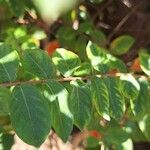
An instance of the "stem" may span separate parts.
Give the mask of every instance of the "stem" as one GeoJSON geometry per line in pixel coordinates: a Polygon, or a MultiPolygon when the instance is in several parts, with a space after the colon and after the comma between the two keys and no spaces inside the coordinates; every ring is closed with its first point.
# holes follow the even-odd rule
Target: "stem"
{"type": "MultiPolygon", "coordinates": [[[[8,87],[15,86],[23,84],[39,84],[46,83],[46,82],[54,80],[60,82],[66,82],[78,80],[88,80],[93,76],[88,76],[84,77],[70,77],[55,79],[50,79],[34,80],[22,81],[18,81],[6,83],[0,83],[0,87],[8,87]]],[[[98,75],[95,76],[99,77],[120,77],[120,76],[124,74],[122,73],[117,73],[116,74],[112,74],[98,75]]],[[[136,74],[131,74],[136,78],[142,77],[149,81],[150,79],[150,77],[145,76],[136,74]]]]}

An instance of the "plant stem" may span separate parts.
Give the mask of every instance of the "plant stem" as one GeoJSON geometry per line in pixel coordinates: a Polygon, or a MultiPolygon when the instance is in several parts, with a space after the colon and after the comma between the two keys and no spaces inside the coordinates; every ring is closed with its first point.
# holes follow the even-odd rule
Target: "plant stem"
{"type": "MultiPolygon", "coordinates": [[[[68,77],[56,79],[51,79],[53,78],[49,79],[35,80],[22,81],[18,81],[6,83],[0,83],[0,87],[8,87],[15,86],[23,84],[40,84],[45,83],[49,81],[55,81],[62,82],[66,82],[78,80],[87,80],[92,79],[90,78],[94,76],[87,76],[85,77],[68,77]]],[[[114,74],[110,74],[100,75],[96,75],[96,76],[101,78],[106,77],[119,77],[125,73],[116,73],[114,74]]],[[[136,78],[138,78],[142,77],[147,80],[149,81],[150,79],[150,77],[142,75],[135,74],[131,74],[136,78]]]]}

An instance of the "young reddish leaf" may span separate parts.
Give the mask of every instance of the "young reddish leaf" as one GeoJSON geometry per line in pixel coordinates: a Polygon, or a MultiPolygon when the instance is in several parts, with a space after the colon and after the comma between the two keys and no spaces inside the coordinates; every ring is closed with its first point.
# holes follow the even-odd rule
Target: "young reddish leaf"
{"type": "Polygon", "coordinates": [[[142,71],[140,65],[140,61],[138,57],[134,59],[133,63],[130,68],[131,71],[142,71]]]}
{"type": "Polygon", "coordinates": [[[60,45],[58,41],[56,40],[49,42],[46,47],[46,50],[50,56],[51,55],[53,54],[53,51],[54,53],[56,49],[60,47],[60,45]]]}

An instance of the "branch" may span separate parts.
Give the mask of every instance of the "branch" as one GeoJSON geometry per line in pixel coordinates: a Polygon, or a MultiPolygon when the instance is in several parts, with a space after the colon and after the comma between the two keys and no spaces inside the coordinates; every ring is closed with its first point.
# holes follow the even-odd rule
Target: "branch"
{"type": "MultiPolygon", "coordinates": [[[[40,84],[45,83],[49,81],[55,81],[62,82],[66,82],[78,80],[87,80],[91,79],[92,76],[87,76],[85,77],[70,77],[55,79],[50,79],[36,80],[20,81],[11,82],[7,83],[0,83],[0,87],[8,87],[15,86],[23,84],[40,84]]],[[[124,74],[126,73],[116,73],[114,74],[110,74],[100,75],[96,75],[96,76],[101,78],[104,77],[119,77],[124,74]]],[[[149,81],[150,79],[150,77],[142,75],[136,74],[130,74],[132,75],[136,78],[142,77],[149,81]]]]}

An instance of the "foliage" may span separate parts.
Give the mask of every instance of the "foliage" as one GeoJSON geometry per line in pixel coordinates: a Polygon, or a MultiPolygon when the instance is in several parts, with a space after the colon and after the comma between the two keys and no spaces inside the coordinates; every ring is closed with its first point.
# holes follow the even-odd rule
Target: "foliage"
{"type": "MultiPolygon", "coordinates": [[[[101,145],[109,148],[118,149],[132,149],[132,141],[137,141],[138,138],[143,141],[150,141],[150,87],[149,83],[150,69],[150,56],[147,51],[141,50],[139,54],[139,60],[141,69],[140,74],[136,74],[136,70],[131,71],[125,63],[121,60],[121,56],[129,51],[136,41],[135,38],[129,35],[122,35],[116,38],[110,43],[109,48],[106,46],[107,36],[100,30],[95,27],[85,9],[76,8],[62,17],[63,23],[55,35],[58,42],[62,48],[57,48],[55,52],[45,51],[44,48],[40,48],[40,40],[46,37],[43,31],[35,24],[25,24],[15,23],[15,21],[26,17],[28,13],[34,13],[39,9],[43,9],[36,6],[33,1],[5,0],[0,0],[0,7],[5,7],[5,12],[10,12],[8,17],[4,19],[0,18],[2,25],[0,26],[2,31],[0,35],[0,114],[1,137],[13,130],[25,142],[38,148],[45,140],[52,128],[65,143],[71,134],[74,126],[77,126],[81,131],[88,130],[96,130],[97,137],[87,137],[87,147],[95,147],[101,145]],[[78,20],[79,25],[77,29],[73,28],[72,24],[78,20]],[[104,121],[104,124],[99,122],[104,121]]],[[[87,3],[101,3],[103,0],[91,0],[87,3]]],[[[1,141],[3,146],[6,146],[7,137],[1,141]]]]}

